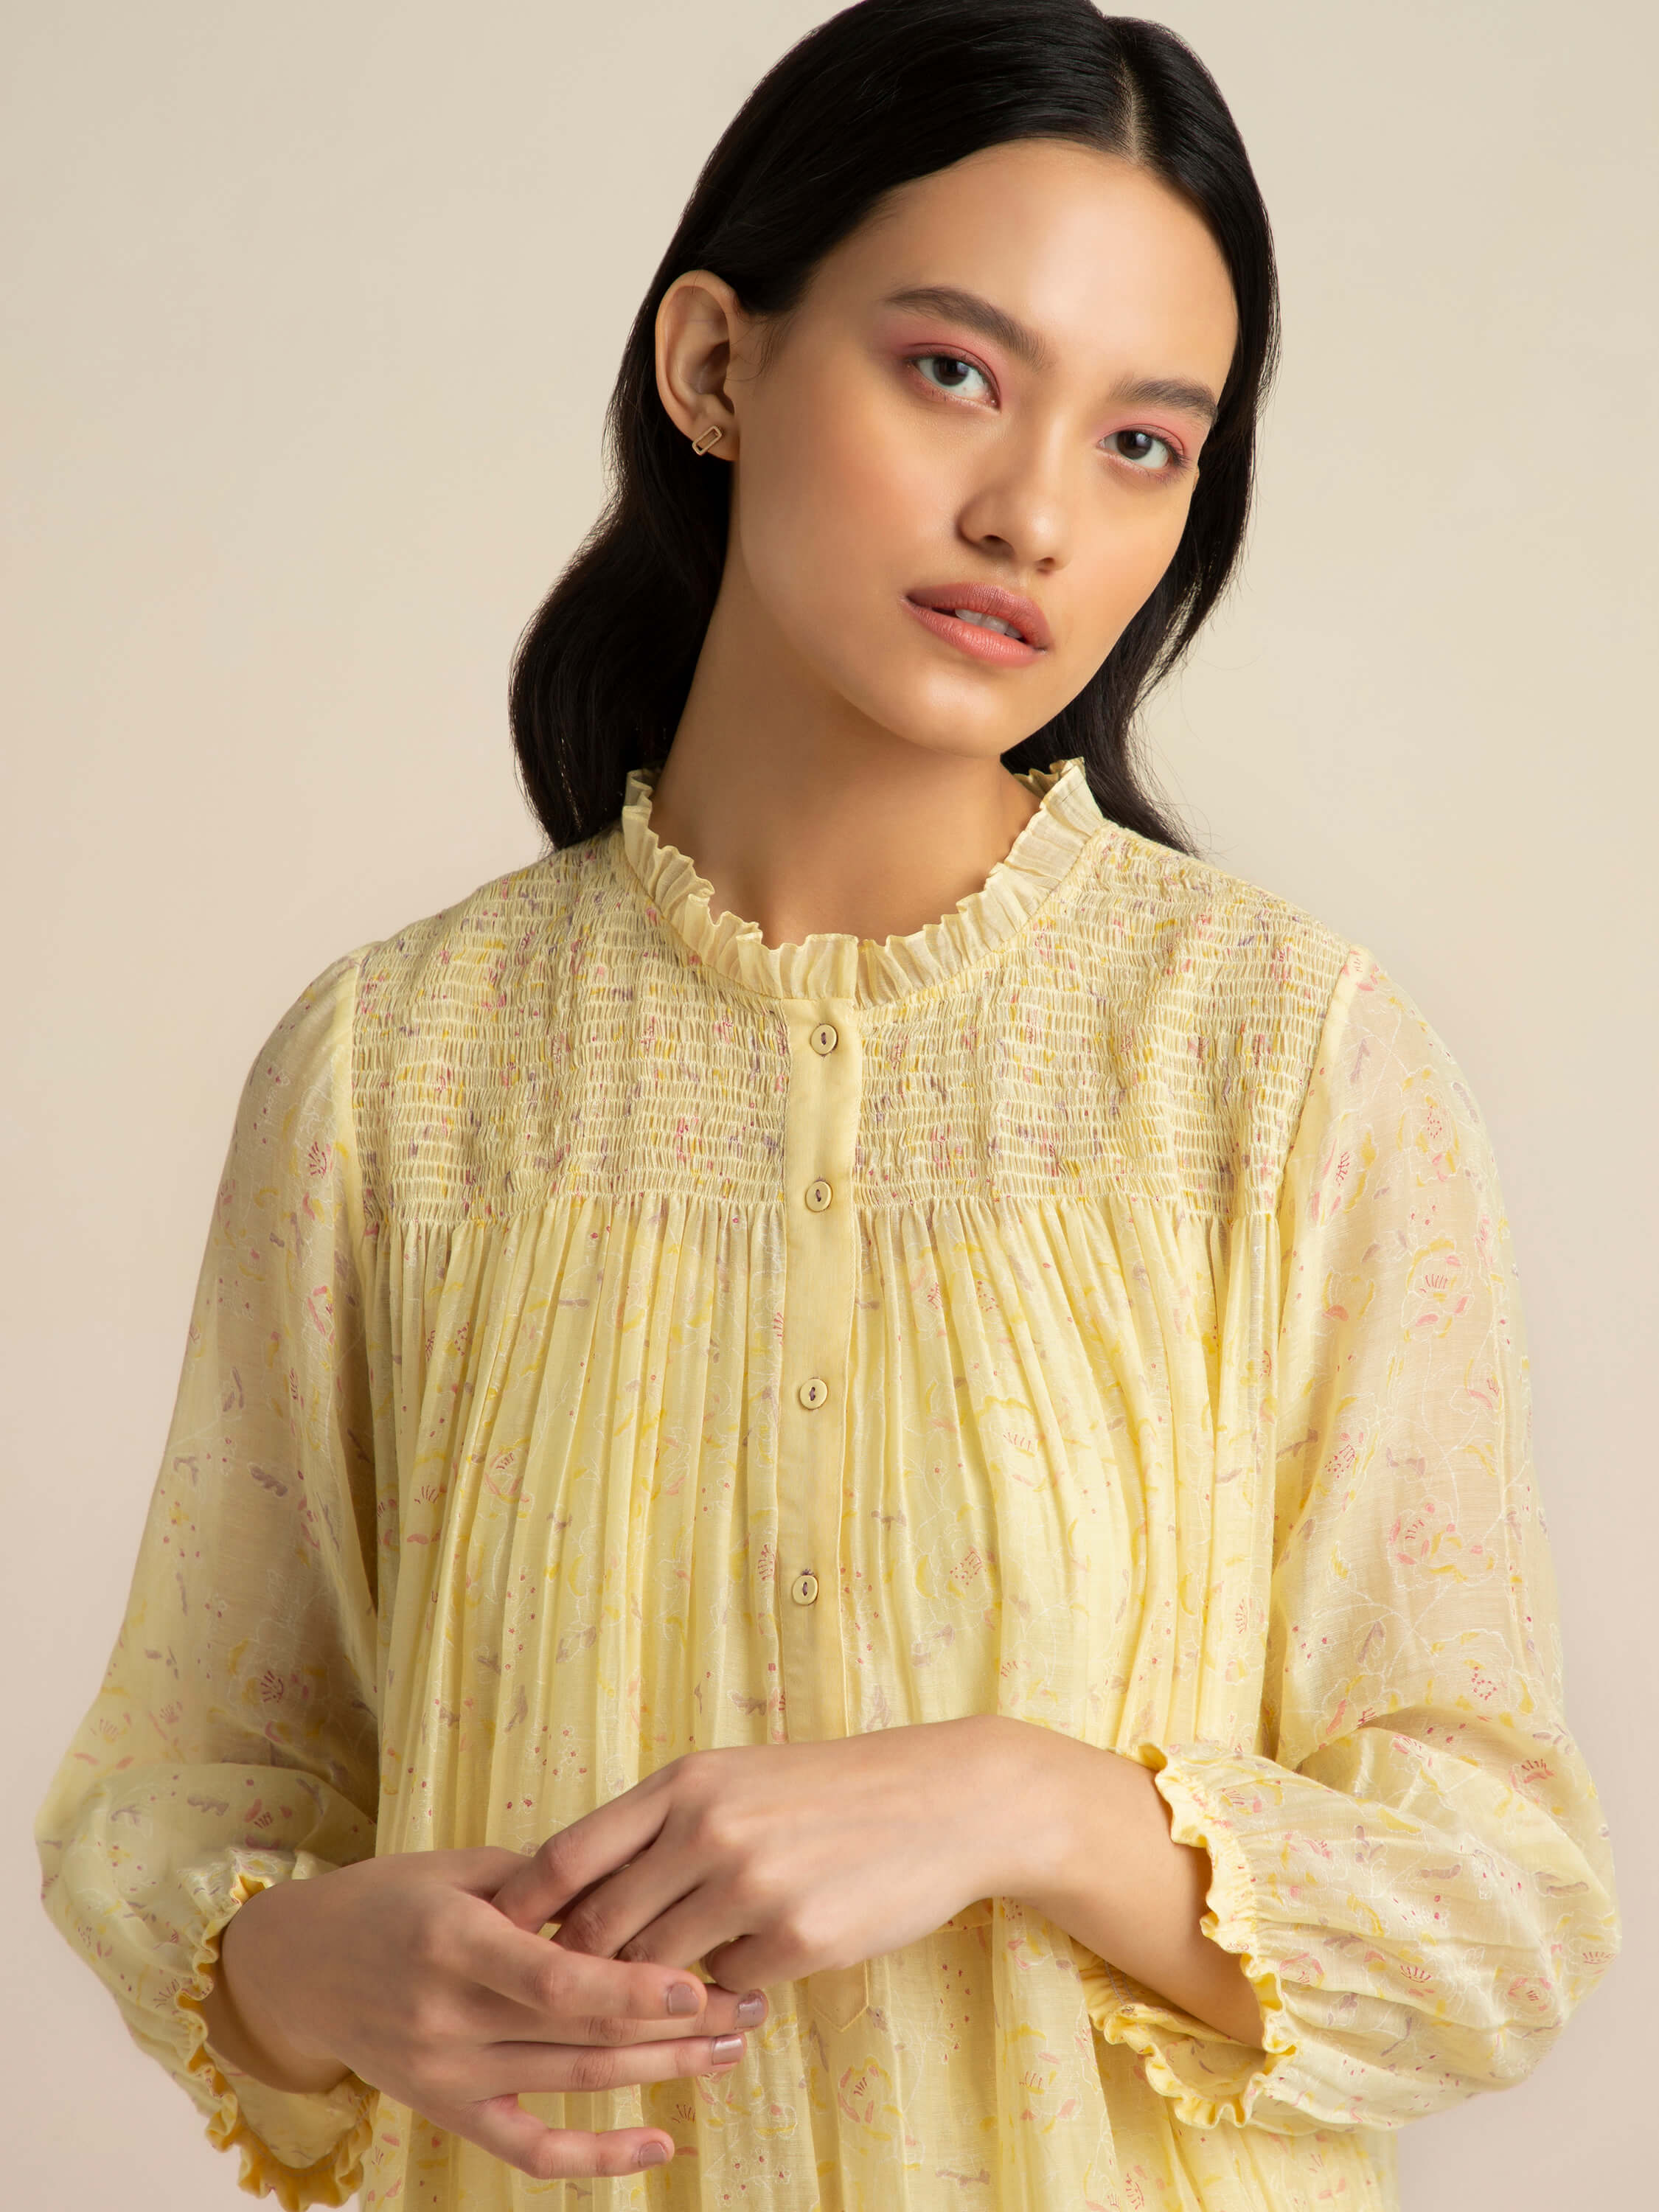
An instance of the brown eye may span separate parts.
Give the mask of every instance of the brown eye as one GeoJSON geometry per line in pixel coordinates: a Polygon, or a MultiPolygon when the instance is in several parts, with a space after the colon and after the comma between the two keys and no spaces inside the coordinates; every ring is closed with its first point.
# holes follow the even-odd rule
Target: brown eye
{"type": "Polygon", "coordinates": [[[910,357],[914,366],[934,388],[954,392],[964,389],[963,378],[976,376],[985,379],[985,372],[975,363],[964,358],[940,353],[910,357]],[[939,364],[944,373],[939,380],[926,374],[925,364],[939,364]]]}
{"type": "Polygon", "coordinates": [[[1111,434],[1112,440],[1128,441],[1129,450],[1119,452],[1118,458],[1130,461],[1146,474],[1173,473],[1185,464],[1169,441],[1143,429],[1127,429],[1111,434]],[[1159,461],[1156,457],[1160,452],[1164,458],[1159,461]]]}

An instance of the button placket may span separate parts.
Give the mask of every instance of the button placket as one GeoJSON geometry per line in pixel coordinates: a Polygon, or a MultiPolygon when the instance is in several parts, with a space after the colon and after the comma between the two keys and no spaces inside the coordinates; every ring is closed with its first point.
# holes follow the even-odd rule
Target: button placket
{"type": "MultiPolygon", "coordinates": [[[[841,1528],[846,1486],[847,1411],[857,1253],[857,1227],[851,1196],[861,1085],[861,1040],[853,1001],[785,1001],[791,1049],[784,1151],[786,1255],[778,1477],[778,1633],[786,1732],[792,1742],[843,1738],[849,1733],[851,1704],[842,1623],[841,1528]]],[[[848,2026],[869,2002],[868,1975],[860,1966],[811,1975],[812,2002],[829,2026],[848,2026]]]]}
{"type": "Polygon", "coordinates": [[[786,1729],[791,1741],[815,1741],[843,1736],[849,1731],[839,1602],[841,1522],[847,1431],[845,1403],[854,1285],[856,1231],[850,1194],[861,1078],[858,1028],[851,1005],[804,1000],[787,1006],[792,1057],[785,1130],[787,1267],[782,1351],[784,1392],[779,1474],[779,1576],[791,1601],[781,1607],[780,1628],[786,1729]]]}

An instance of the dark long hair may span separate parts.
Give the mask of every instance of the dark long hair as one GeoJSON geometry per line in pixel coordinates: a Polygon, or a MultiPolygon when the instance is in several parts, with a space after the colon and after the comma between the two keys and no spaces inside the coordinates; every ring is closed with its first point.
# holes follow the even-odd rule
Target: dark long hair
{"type": "Polygon", "coordinates": [[[1184,196],[1207,225],[1232,278],[1239,335],[1181,541],[1165,573],[1085,687],[1048,722],[1000,757],[1014,773],[1080,754],[1095,799],[1108,817],[1181,852],[1195,849],[1145,789],[1133,755],[1137,706],[1183,653],[1235,570],[1250,507],[1257,413],[1278,356],[1278,287],[1269,221],[1237,129],[1215,82],[1189,47],[1161,24],[1101,15],[1089,0],[859,0],[804,37],[762,77],[708,157],[634,320],[606,414],[607,505],[519,640],[513,659],[508,708],[522,785],[555,849],[591,836],[618,817],[629,767],[661,763],[678,725],[722,577],[727,536],[730,471],[701,461],[661,404],[655,377],[655,314],[675,276],[701,266],[723,276],[749,313],[781,322],[802,300],[816,267],[895,188],[998,143],[1036,137],[1076,142],[1129,159],[1184,196]]]}

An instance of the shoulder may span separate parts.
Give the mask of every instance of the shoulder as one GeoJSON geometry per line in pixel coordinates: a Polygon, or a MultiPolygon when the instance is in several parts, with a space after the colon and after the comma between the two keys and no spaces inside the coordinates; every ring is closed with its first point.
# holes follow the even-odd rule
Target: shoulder
{"type": "Polygon", "coordinates": [[[1277,1045],[1292,1055],[1310,1051],[1353,946],[1328,923],[1270,890],[1212,861],[1179,852],[1115,824],[1099,845],[1079,906],[1079,922],[1105,957],[1139,967],[1158,992],[1211,1020],[1242,1020],[1270,1012],[1279,1027],[1277,1045]]]}
{"type": "Polygon", "coordinates": [[[566,943],[600,855],[598,839],[541,858],[484,882],[447,906],[411,920],[388,934],[340,953],[301,988],[266,1035],[249,1072],[250,1086],[318,1085],[362,1066],[365,1056],[392,1050],[404,1057],[420,1034],[459,1033],[503,998],[546,957],[550,945],[566,943]]]}
{"type": "Polygon", "coordinates": [[[358,1056],[395,1045],[401,1054],[421,1028],[484,1018],[526,990],[556,947],[565,947],[591,923],[613,880],[602,836],[550,854],[481,884],[456,902],[412,921],[361,951],[356,988],[358,1056]]]}
{"type": "Polygon", "coordinates": [[[1301,1110],[1339,984],[1355,955],[1349,939],[1290,900],[1212,861],[1177,852],[1115,824],[1098,840],[1074,909],[1079,966],[1098,1021],[1109,1081],[1110,1148],[1125,1153],[1120,1173],[1154,1192],[1180,1193],[1200,1206],[1268,1206],[1301,1110]]]}
{"type": "Polygon", "coordinates": [[[234,1158],[248,1166],[351,1158],[371,1184],[389,1150],[394,1111],[400,1130],[410,1114],[426,1130],[483,1117],[501,1102],[504,1080],[534,1082],[539,1062],[557,1049],[561,1029],[550,1017],[581,961],[580,939],[616,902],[603,835],[487,880],[453,902],[338,955],[302,986],[266,1032],[250,1063],[236,1110],[234,1158]]]}
{"type": "Polygon", "coordinates": [[[1465,1171],[1494,1189],[1498,1178],[1490,1127],[1463,1066],[1411,992],[1364,947],[1355,945],[1338,979],[1315,1054],[1297,1140],[1297,1174],[1338,1176],[1383,1155],[1407,1160],[1413,1185],[1442,1182],[1465,1171]]]}
{"type": "Polygon", "coordinates": [[[1384,1149],[1406,1154],[1437,1180],[1463,1166],[1492,1182],[1496,1176],[1489,1126],[1459,1060],[1411,991],[1375,953],[1297,905],[1246,878],[1115,826],[1098,855],[1079,919],[1116,973],[1107,997],[1120,1024],[1131,1007],[1129,1036],[1164,1105],[1190,1118],[1206,1114],[1222,1137],[1223,1183],[1242,1170],[1260,1204],[1304,1156],[1341,1167],[1352,1144],[1366,1158],[1384,1149]]]}
{"type": "Polygon", "coordinates": [[[237,1108],[235,1142],[240,1148],[264,1153],[291,1142],[299,1130],[322,1131],[349,1113],[354,1002],[365,946],[336,957],[300,989],[269,1028],[248,1065],[237,1108]]]}
{"type": "Polygon", "coordinates": [[[557,1170],[567,1141],[571,1069],[584,1058],[590,994],[619,975],[631,910],[613,865],[614,831],[605,831],[484,882],[450,905],[416,919],[353,956],[349,1085],[370,1227],[387,1211],[454,1218],[510,1211],[557,1170]]]}

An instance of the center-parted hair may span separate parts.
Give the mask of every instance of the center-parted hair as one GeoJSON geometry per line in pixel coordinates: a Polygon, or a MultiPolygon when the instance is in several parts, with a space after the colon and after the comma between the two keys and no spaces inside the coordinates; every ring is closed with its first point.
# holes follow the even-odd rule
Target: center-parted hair
{"type": "Polygon", "coordinates": [[[1150,795],[1135,758],[1135,719],[1141,699],[1177,662],[1235,572],[1249,515],[1258,415],[1279,352],[1278,283],[1269,222],[1240,135],[1216,83],[1189,47],[1159,23],[1101,15],[1090,0],[858,0],[800,40],[759,81],[708,158],[635,318],[605,416],[606,506],[517,642],[510,678],[510,719],[522,785],[555,849],[589,837],[619,817],[628,768],[662,762],[678,724],[721,580],[726,550],[731,471],[698,458],[663,405],[655,382],[655,321],[661,299],[677,276],[702,267],[722,276],[774,344],[822,261],[897,187],[997,144],[1038,137],[1071,142],[1130,159],[1185,198],[1208,228],[1232,280],[1239,333],[1181,541],[1165,573],[1086,685],[1059,714],[1001,756],[1015,773],[1079,755],[1098,805],[1109,818],[1182,852],[1194,848],[1150,795]]]}

